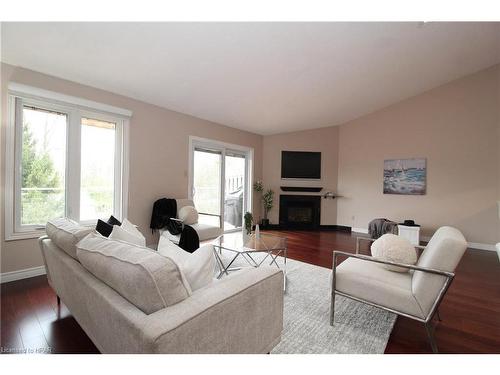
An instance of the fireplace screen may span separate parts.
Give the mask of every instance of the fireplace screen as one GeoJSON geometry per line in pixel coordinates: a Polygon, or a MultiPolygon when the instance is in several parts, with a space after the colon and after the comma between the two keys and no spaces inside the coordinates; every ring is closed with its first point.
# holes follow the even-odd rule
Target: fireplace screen
{"type": "Polygon", "coordinates": [[[313,218],[312,216],[313,212],[311,207],[288,207],[288,222],[299,223],[308,223],[312,222],[313,218]]]}

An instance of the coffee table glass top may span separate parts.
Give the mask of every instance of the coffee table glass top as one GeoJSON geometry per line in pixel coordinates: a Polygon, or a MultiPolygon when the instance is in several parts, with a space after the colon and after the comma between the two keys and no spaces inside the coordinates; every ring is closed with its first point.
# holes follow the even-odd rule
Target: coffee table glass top
{"type": "Polygon", "coordinates": [[[260,234],[258,239],[253,233],[244,239],[242,232],[225,233],[212,242],[214,246],[223,249],[238,252],[255,252],[286,249],[286,239],[287,238],[268,234],[260,234]]]}

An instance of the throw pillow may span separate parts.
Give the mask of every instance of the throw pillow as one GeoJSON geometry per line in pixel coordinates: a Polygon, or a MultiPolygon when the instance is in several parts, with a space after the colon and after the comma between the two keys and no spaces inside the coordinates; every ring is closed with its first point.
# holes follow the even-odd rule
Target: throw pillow
{"type": "Polygon", "coordinates": [[[73,220],[66,218],[60,218],[58,219],[49,220],[46,225],[46,232],[48,237],[60,248],[73,258],[77,259],[76,248],[76,244],[83,238],[90,233],[94,229],[83,226],[73,220]]]}
{"type": "MultiPolygon", "coordinates": [[[[414,265],[417,260],[417,255],[414,247],[407,239],[397,235],[391,234],[385,234],[372,243],[371,250],[373,257],[383,260],[414,265]]],[[[389,265],[384,265],[385,268],[392,271],[401,272],[407,272],[408,268],[389,265]]]]}
{"type": "Polygon", "coordinates": [[[191,206],[183,206],[179,211],[178,215],[180,220],[185,224],[189,225],[196,224],[198,221],[198,212],[195,207],[191,206]]]}
{"type": "Polygon", "coordinates": [[[121,226],[122,224],[119,220],[112,215],[111,215],[107,221],[106,222],[102,220],[98,219],[96,227],[96,231],[102,235],[106,237],[109,237],[113,229],[113,226],[118,225],[116,226],[121,226]]]}
{"type": "Polygon", "coordinates": [[[136,245],[146,247],[146,242],[145,237],[135,228],[134,232],[125,229],[123,224],[120,226],[114,225],[111,234],[109,235],[109,239],[121,241],[136,245]],[[139,234],[135,233],[136,230],[139,234]]]}
{"type": "Polygon", "coordinates": [[[96,227],[96,231],[105,237],[109,237],[113,229],[113,225],[110,224],[100,219],[98,219],[96,227]]]}
{"type": "Polygon", "coordinates": [[[171,259],[177,264],[186,278],[192,290],[194,291],[204,287],[212,283],[215,269],[215,258],[213,252],[213,246],[209,244],[201,247],[191,254],[187,252],[166,238],[161,236],[158,246],[158,253],[171,259]]]}
{"type": "Polygon", "coordinates": [[[111,215],[109,219],[107,221],[108,224],[113,225],[117,225],[119,226],[123,224],[116,218],[112,215],[111,215]]]}

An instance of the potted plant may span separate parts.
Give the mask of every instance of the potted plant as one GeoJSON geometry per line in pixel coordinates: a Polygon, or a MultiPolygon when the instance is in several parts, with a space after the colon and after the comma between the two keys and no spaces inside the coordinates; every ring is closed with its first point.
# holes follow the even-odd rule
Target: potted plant
{"type": "Polygon", "coordinates": [[[269,224],[268,213],[273,207],[274,201],[274,191],[270,189],[269,189],[262,195],[262,199],[264,211],[264,217],[262,220],[262,227],[266,228],[269,224]]]}
{"type": "Polygon", "coordinates": [[[261,199],[263,205],[264,213],[264,217],[261,221],[261,226],[264,228],[268,226],[269,224],[268,214],[271,209],[272,209],[274,201],[274,191],[270,189],[269,189],[263,194],[264,189],[263,185],[261,181],[256,181],[253,186],[255,191],[262,194],[261,199]]]}
{"type": "Polygon", "coordinates": [[[244,216],[244,230],[245,230],[247,235],[250,235],[252,230],[253,216],[250,212],[246,212],[244,216]]]}

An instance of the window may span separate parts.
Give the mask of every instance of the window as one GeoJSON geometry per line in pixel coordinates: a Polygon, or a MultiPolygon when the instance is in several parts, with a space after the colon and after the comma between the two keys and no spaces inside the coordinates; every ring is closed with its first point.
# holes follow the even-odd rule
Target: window
{"type": "Polygon", "coordinates": [[[251,165],[253,154],[253,150],[249,148],[195,137],[190,137],[190,170],[189,197],[192,198],[200,214],[199,219],[201,223],[220,226],[225,232],[242,229],[243,216],[246,211],[251,211],[251,189],[252,173],[251,165]]]}
{"type": "Polygon", "coordinates": [[[93,224],[99,218],[107,218],[111,214],[122,219],[126,205],[126,126],[129,116],[128,111],[80,99],[16,84],[13,89],[9,85],[9,101],[10,119],[7,130],[6,207],[6,240],[39,236],[48,219],[65,216],[84,224],[93,224]]]}

